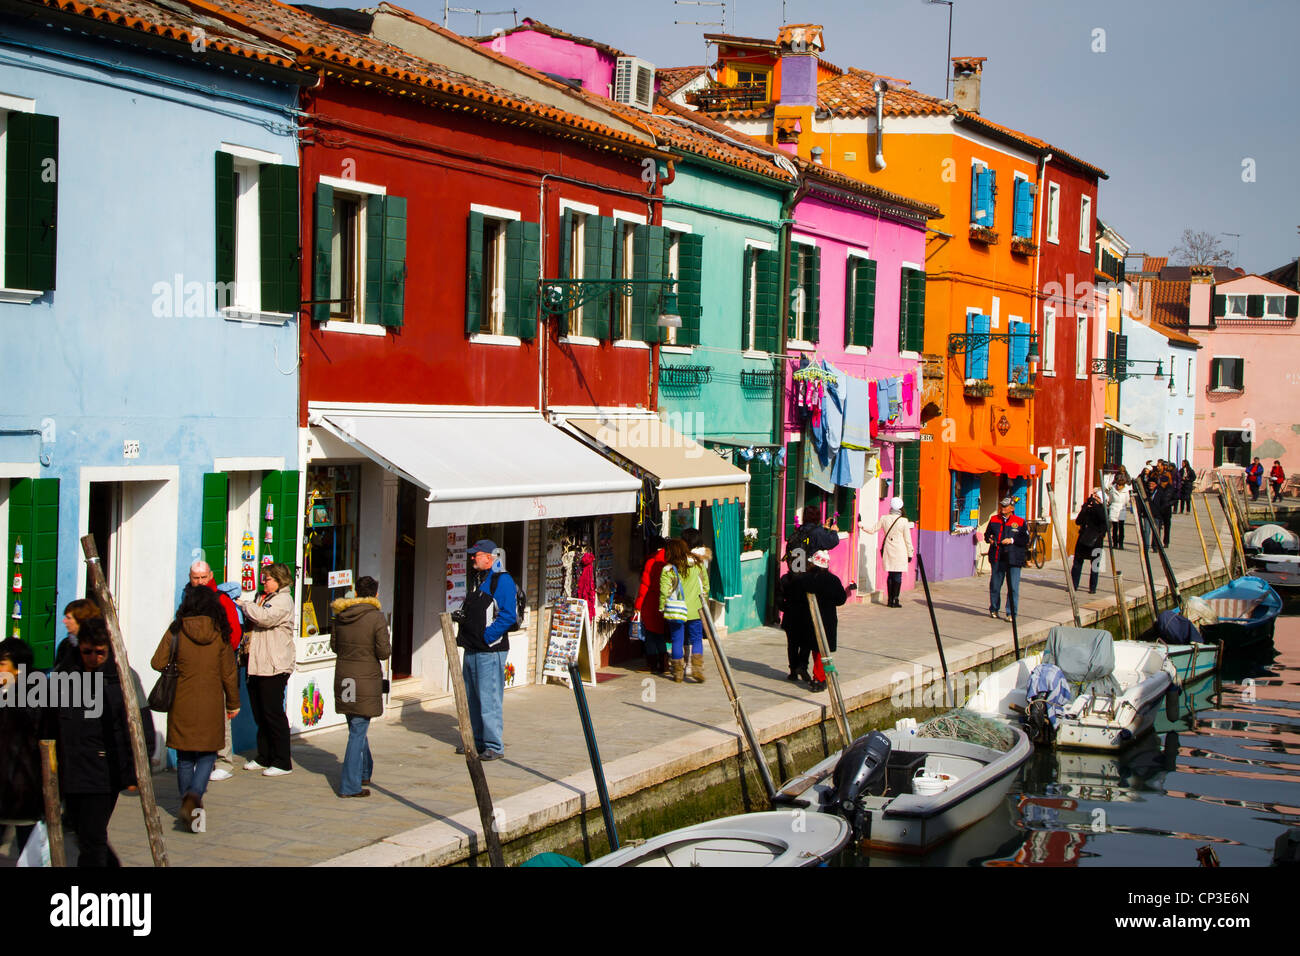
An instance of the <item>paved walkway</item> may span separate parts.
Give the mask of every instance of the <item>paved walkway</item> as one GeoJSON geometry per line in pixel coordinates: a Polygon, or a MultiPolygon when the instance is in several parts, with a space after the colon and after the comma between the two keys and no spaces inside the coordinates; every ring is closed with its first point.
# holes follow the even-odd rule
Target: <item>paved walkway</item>
{"type": "MultiPolygon", "coordinates": [[[[294,774],[276,779],[237,770],[233,779],[209,785],[206,833],[172,830],[179,803],[173,772],[154,776],[171,865],[440,864],[463,858],[479,822],[465,760],[452,752],[459,739],[451,699],[404,708],[371,726],[370,741],[377,765],[370,799],[344,801],[336,796],[347,731],[337,728],[293,740],[294,774]]],[[[707,662],[709,682],[699,686],[651,679],[642,667],[605,669],[612,676],[587,691],[611,793],[616,798],[737,754],[737,730],[713,662],[707,662]]],[[[555,684],[510,690],[505,698],[506,759],[485,765],[504,841],[598,805],[572,692],[555,684]]],[[[861,603],[841,609],[837,662],[850,709],[887,697],[918,664],[927,680],[939,663],[922,591],[905,592],[901,610],[861,603]]],[[[826,697],[787,681],[785,639],[780,629],[758,628],[730,634],[723,640],[759,738],[770,741],[826,718],[826,697]]],[[[987,576],[932,583],[935,610],[951,671],[978,666],[1011,651],[1010,624],[989,618],[987,576]]],[[[1040,569],[1027,568],[1022,579],[1019,623],[1022,645],[1043,640],[1050,625],[1070,622],[1070,610],[1059,560],[1040,569]]],[[[122,797],[112,823],[110,839],[125,865],[150,866],[148,845],[136,798],[122,797]]],[[[1206,572],[1191,515],[1174,518],[1171,558],[1181,582],[1198,581],[1206,572]]],[[[1118,557],[1130,606],[1141,600],[1141,580],[1131,528],[1129,548],[1118,557]]],[[[1095,598],[1082,593],[1085,625],[1113,606],[1113,588],[1107,572],[1095,598]]],[[[1222,568],[1210,539],[1212,568],[1222,568]]],[[[1153,557],[1158,583],[1164,577],[1153,557]]],[[[1219,531],[1228,547],[1226,526],[1219,531]]]]}

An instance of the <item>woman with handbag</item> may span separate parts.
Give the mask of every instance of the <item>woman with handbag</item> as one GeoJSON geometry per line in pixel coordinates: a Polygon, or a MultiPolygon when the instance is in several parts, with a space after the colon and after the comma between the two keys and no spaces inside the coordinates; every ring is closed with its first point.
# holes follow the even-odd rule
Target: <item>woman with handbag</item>
{"type": "Polygon", "coordinates": [[[285,692],[288,679],[295,666],[293,627],[294,601],[290,590],[292,578],[288,567],[280,562],[263,566],[261,574],[262,590],[255,599],[236,602],[245,615],[245,642],[248,647],[248,687],[250,703],[257,729],[257,755],[255,760],[246,762],[244,770],[259,771],[270,778],[292,773],[289,726],[285,706],[285,692]]]}
{"type": "Polygon", "coordinates": [[[356,581],[354,598],[339,598],[332,602],[333,625],[331,630],[330,647],[337,657],[334,684],[336,712],[345,716],[349,733],[343,761],[339,796],[344,798],[367,797],[371,792],[365,785],[370,783],[373,770],[373,761],[367,737],[371,719],[382,715],[384,690],[383,663],[391,654],[391,640],[378,596],[378,582],[371,576],[362,576],[356,581]]]}
{"type": "Polygon", "coordinates": [[[162,674],[150,696],[150,708],[168,713],[166,744],[177,751],[178,786],[181,797],[180,821],[192,830],[195,811],[203,807],[203,797],[218,754],[225,741],[225,718],[233,718],[239,711],[238,680],[234,652],[230,645],[230,626],[228,616],[216,592],[203,585],[186,585],[175,618],[162,637],[150,664],[162,674]]]}
{"type": "Polygon", "coordinates": [[[691,648],[691,678],[694,683],[705,683],[705,674],[703,664],[703,628],[700,613],[708,596],[708,579],[700,561],[692,555],[686,542],[680,539],[670,539],[665,545],[665,567],[661,573],[659,605],[671,643],[671,679],[675,682],[684,682],[685,676],[684,643],[689,636],[691,648]]]}
{"type": "Polygon", "coordinates": [[[859,529],[863,533],[874,533],[884,530],[879,550],[887,577],[887,606],[893,608],[901,607],[900,599],[902,576],[908,569],[915,553],[912,543],[912,524],[903,513],[904,502],[901,497],[892,497],[890,504],[890,512],[870,527],[863,526],[859,529]]]}

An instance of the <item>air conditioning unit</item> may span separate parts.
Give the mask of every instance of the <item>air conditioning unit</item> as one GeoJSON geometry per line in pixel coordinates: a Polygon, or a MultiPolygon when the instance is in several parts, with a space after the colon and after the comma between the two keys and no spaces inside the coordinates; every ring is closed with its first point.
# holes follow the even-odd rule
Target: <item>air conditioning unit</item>
{"type": "Polygon", "coordinates": [[[614,89],[614,100],[649,112],[653,107],[655,70],[654,65],[637,57],[622,56],[617,59],[614,89]]]}

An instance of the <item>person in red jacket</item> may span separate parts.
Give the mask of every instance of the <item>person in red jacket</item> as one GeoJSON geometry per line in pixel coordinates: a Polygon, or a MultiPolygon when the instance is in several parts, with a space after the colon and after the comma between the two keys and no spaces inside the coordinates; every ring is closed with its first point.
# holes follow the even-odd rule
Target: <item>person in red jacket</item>
{"type": "Polygon", "coordinates": [[[1273,493],[1273,497],[1279,499],[1282,497],[1281,492],[1281,488],[1286,479],[1286,475],[1279,461],[1275,459],[1269,475],[1273,493]]]}
{"type": "Polygon", "coordinates": [[[999,616],[1002,582],[1005,577],[1008,587],[1007,620],[1011,620],[1018,610],[1018,592],[1021,568],[1026,564],[1026,550],[1029,538],[1025,520],[1014,514],[1014,501],[1010,496],[1001,500],[999,513],[991,518],[986,527],[985,540],[989,545],[988,557],[992,570],[990,584],[990,616],[994,618],[999,616]]]}
{"type": "MultiPolygon", "coordinates": [[[[217,593],[223,610],[230,625],[230,637],[232,650],[237,652],[242,636],[239,611],[229,596],[219,591],[212,570],[207,562],[200,560],[193,563],[189,570],[189,580],[192,585],[206,587],[217,593]]],[[[216,754],[216,765],[208,778],[214,782],[229,779],[233,768],[230,720],[228,715],[225,719],[225,740],[223,748],[216,754]]]]}
{"type": "Polygon", "coordinates": [[[645,563],[635,607],[641,623],[646,660],[651,673],[662,674],[667,672],[668,658],[664,639],[666,628],[659,606],[661,574],[666,564],[665,552],[662,538],[654,538],[651,543],[652,554],[645,563]]]}

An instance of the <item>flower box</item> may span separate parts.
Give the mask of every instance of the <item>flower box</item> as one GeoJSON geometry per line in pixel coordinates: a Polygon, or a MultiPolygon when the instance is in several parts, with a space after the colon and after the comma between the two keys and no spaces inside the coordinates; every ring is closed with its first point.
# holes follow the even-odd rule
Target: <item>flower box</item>
{"type": "Polygon", "coordinates": [[[1035,396],[1036,390],[1035,386],[1027,384],[1013,384],[1008,387],[1008,397],[1016,399],[1031,399],[1035,396]]]}
{"type": "Polygon", "coordinates": [[[983,243],[989,245],[994,245],[998,243],[998,233],[994,230],[987,227],[976,225],[970,225],[969,234],[971,240],[983,243]]]}
{"type": "Polygon", "coordinates": [[[967,397],[980,398],[991,397],[994,393],[994,385],[991,381],[969,380],[964,383],[964,393],[967,397]]]}
{"type": "Polygon", "coordinates": [[[1013,237],[1011,241],[1011,250],[1013,253],[1027,256],[1037,255],[1038,247],[1032,240],[1027,237],[1013,237]]]}

